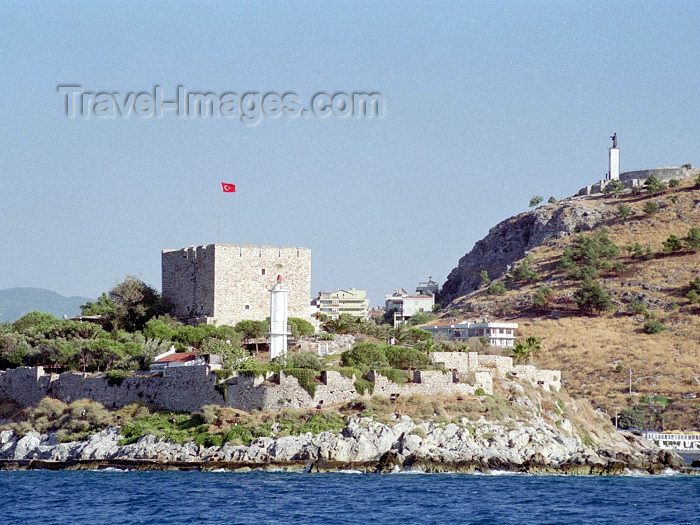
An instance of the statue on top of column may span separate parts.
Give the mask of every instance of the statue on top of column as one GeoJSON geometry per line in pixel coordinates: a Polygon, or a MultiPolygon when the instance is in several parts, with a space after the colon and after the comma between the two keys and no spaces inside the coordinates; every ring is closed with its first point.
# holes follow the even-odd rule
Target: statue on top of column
{"type": "Polygon", "coordinates": [[[615,132],[612,137],[611,135],[610,137],[613,142],[613,148],[617,148],[617,136],[615,132]]]}

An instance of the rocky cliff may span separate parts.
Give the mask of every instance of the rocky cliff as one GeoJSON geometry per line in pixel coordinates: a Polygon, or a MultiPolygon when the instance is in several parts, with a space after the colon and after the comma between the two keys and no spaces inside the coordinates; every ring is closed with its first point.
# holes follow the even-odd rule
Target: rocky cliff
{"type": "Polygon", "coordinates": [[[0,468],[117,468],[246,469],[251,468],[317,471],[358,470],[365,472],[388,472],[402,470],[425,472],[457,471],[466,472],[497,470],[538,473],[601,474],[622,474],[630,469],[659,474],[668,468],[682,470],[686,466],[680,457],[630,433],[615,431],[602,415],[589,417],[590,425],[581,427],[581,414],[586,405],[574,403],[563,412],[554,405],[548,407],[546,399],[511,381],[507,386],[512,404],[518,407],[524,417],[490,419],[488,414],[475,419],[415,421],[407,416],[394,415],[384,422],[370,417],[349,416],[343,432],[257,438],[247,445],[199,446],[194,443],[178,444],[159,440],[149,434],[133,444],[121,445],[119,429],[110,428],[92,435],[85,441],[60,443],[54,434],[28,433],[20,438],[11,430],[0,431],[0,468]]]}
{"type": "Polygon", "coordinates": [[[513,263],[525,256],[527,251],[542,244],[549,238],[558,238],[577,232],[590,230],[602,225],[616,215],[616,209],[590,198],[574,197],[553,204],[549,204],[504,220],[489,231],[488,235],[476,243],[472,250],[459,260],[458,266],[451,271],[442,289],[441,302],[446,305],[455,299],[471,292],[480,287],[480,272],[485,269],[492,280],[502,277],[513,263]]]}

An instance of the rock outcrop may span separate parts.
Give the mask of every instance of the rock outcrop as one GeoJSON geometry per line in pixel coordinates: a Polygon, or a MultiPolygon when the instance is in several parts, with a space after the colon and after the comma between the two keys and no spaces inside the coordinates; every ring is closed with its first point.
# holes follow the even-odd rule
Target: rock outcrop
{"type": "Polygon", "coordinates": [[[574,197],[569,199],[535,209],[504,220],[489,231],[488,235],[476,243],[471,251],[459,260],[458,266],[451,271],[442,289],[441,302],[446,305],[455,299],[478,289],[481,285],[481,271],[485,269],[492,280],[502,277],[514,263],[525,256],[527,251],[542,244],[549,238],[558,238],[575,233],[594,229],[616,216],[616,209],[600,202],[578,197],[574,197]]]}
{"type": "MultiPolygon", "coordinates": [[[[144,436],[136,443],[121,446],[119,429],[110,428],[90,436],[85,441],[60,443],[54,434],[41,435],[33,431],[19,438],[10,430],[0,432],[0,468],[101,468],[105,467],[163,469],[173,468],[188,469],[284,469],[314,471],[359,470],[363,472],[389,472],[399,470],[426,472],[458,471],[465,472],[500,470],[517,472],[587,474],[622,474],[630,469],[659,474],[668,468],[682,470],[686,464],[678,455],[660,449],[650,442],[628,432],[616,432],[610,427],[602,432],[599,428],[582,439],[572,428],[572,420],[562,419],[551,425],[543,414],[516,421],[510,417],[498,422],[481,417],[477,420],[415,422],[408,417],[395,415],[385,423],[369,417],[350,417],[341,433],[324,432],[316,434],[259,438],[246,445],[201,446],[194,443],[179,444],[160,440],[151,435],[144,436]]],[[[515,389],[513,401],[527,408],[532,402],[526,394],[515,389]]]]}

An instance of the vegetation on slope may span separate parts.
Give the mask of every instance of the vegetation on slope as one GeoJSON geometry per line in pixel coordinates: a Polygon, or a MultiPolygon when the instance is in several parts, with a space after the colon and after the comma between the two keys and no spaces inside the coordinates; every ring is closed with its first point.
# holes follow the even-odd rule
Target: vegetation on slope
{"type": "Polygon", "coordinates": [[[613,417],[631,408],[642,406],[648,428],[700,428],[700,399],[686,399],[700,391],[700,273],[700,190],[694,180],[684,180],[665,190],[656,188],[654,193],[627,193],[616,197],[599,195],[575,200],[604,206],[615,213],[598,230],[559,238],[551,238],[530,251],[515,269],[525,266],[538,277],[525,280],[514,271],[503,281],[507,291],[499,295],[490,294],[486,286],[454,301],[448,308],[447,316],[472,318],[489,315],[518,322],[521,336],[534,335],[542,341],[543,350],[538,362],[542,367],[562,369],[564,383],[572,394],[588,397],[613,417]],[[666,407],[653,403],[655,394],[670,401],[666,407]],[[652,201],[659,204],[658,212],[649,213],[647,203],[652,201]],[[633,387],[630,395],[630,368],[633,387]]]}

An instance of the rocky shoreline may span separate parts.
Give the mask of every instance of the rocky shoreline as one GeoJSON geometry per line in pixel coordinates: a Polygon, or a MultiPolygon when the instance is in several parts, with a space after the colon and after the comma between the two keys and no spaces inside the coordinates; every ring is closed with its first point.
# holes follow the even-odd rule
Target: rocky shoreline
{"type": "Polygon", "coordinates": [[[84,441],[60,443],[55,434],[28,433],[20,438],[10,430],[0,431],[0,469],[101,469],[108,468],[150,470],[276,470],[310,472],[358,471],[368,473],[386,473],[395,471],[485,473],[495,470],[514,472],[583,475],[619,475],[633,470],[656,475],[670,470],[689,472],[688,466],[677,454],[658,448],[650,442],[628,432],[612,432],[604,437],[597,435],[598,444],[584,444],[580,437],[566,430],[550,424],[539,417],[518,425],[484,420],[451,422],[415,422],[406,416],[382,423],[371,418],[350,417],[341,433],[323,432],[273,438],[257,438],[247,445],[200,446],[194,443],[179,444],[160,440],[149,434],[132,444],[120,445],[122,437],[117,428],[110,428],[90,436],[84,441]]]}

